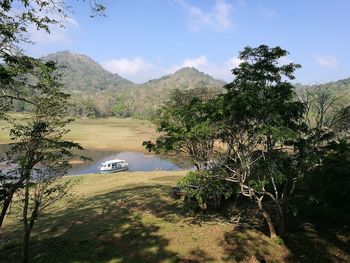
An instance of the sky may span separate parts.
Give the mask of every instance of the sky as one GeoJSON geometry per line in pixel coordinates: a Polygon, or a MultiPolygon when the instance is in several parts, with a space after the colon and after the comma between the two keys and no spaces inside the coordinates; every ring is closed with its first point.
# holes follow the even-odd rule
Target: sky
{"type": "Polygon", "coordinates": [[[302,68],[296,72],[296,82],[306,84],[321,83],[350,77],[350,0],[175,0],[103,0],[107,8],[105,17],[90,18],[89,4],[80,1],[68,0],[73,11],[64,28],[52,27],[50,35],[31,29],[30,36],[36,45],[24,47],[30,55],[37,57],[64,50],[89,56],[111,72],[138,83],[170,74],[183,67],[193,67],[212,76],[230,82],[233,78],[230,70],[239,64],[238,54],[246,46],[256,47],[261,44],[266,44],[271,47],[279,46],[290,52],[282,62],[286,63],[291,62],[301,64],[302,68]]]}

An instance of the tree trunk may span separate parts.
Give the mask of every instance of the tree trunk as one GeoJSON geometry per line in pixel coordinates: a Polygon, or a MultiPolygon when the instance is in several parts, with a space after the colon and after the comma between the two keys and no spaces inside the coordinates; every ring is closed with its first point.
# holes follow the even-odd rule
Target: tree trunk
{"type": "Polygon", "coordinates": [[[24,199],[23,212],[22,217],[23,215],[23,231],[22,250],[22,261],[23,263],[27,263],[28,261],[29,238],[30,232],[29,233],[28,217],[29,197],[29,181],[30,180],[26,179],[25,188],[25,194],[24,199]]]}
{"type": "Polygon", "coordinates": [[[268,225],[269,229],[270,235],[271,238],[276,237],[276,231],[271,218],[269,214],[266,211],[263,206],[262,201],[263,197],[258,198],[259,197],[255,197],[257,198],[257,204],[258,202],[259,209],[261,212],[268,225]]]}
{"type": "Polygon", "coordinates": [[[27,174],[21,174],[21,176],[18,182],[12,185],[12,186],[9,191],[9,193],[7,197],[4,202],[4,204],[1,211],[0,218],[0,230],[2,226],[2,225],[8,209],[10,205],[14,194],[21,186],[23,182],[25,177],[29,175],[27,174]]]}
{"type": "Polygon", "coordinates": [[[280,237],[284,237],[285,235],[285,221],[283,209],[280,203],[277,204],[278,209],[279,219],[278,233],[280,237]]]}
{"type": "Polygon", "coordinates": [[[11,191],[5,200],[1,211],[0,218],[0,230],[2,226],[2,225],[8,209],[11,203],[13,195],[14,194],[13,191],[11,191]]]}
{"type": "Polygon", "coordinates": [[[25,231],[23,236],[22,245],[22,263],[28,263],[28,257],[29,245],[29,241],[30,233],[27,231],[25,231]]]}

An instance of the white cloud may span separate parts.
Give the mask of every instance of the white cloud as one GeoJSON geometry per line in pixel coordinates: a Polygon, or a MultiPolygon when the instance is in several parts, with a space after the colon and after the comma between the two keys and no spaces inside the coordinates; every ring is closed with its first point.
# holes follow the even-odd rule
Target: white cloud
{"type": "Polygon", "coordinates": [[[196,58],[188,58],[183,60],[180,64],[176,65],[173,66],[166,70],[167,73],[173,73],[178,70],[185,67],[192,67],[197,69],[200,70],[200,69],[208,67],[209,64],[207,60],[206,56],[202,55],[196,58]]]}
{"type": "Polygon", "coordinates": [[[330,67],[336,67],[338,64],[337,58],[333,56],[329,55],[320,54],[316,54],[314,57],[315,61],[321,66],[330,67]]]}
{"type": "Polygon", "coordinates": [[[184,67],[192,67],[197,69],[214,77],[219,79],[228,81],[232,80],[232,77],[231,70],[236,67],[242,62],[240,59],[236,58],[231,58],[228,60],[222,65],[218,65],[214,63],[209,62],[206,56],[202,55],[196,58],[188,58],[183,60],[182,63],[173,66],[166,70],[167,74],[173,73],[178,70],[184,67]]]}
{"type": "Polygon", "coordinates": [[[161,69],[161,71],[157,70],[156,66],[146,61],[140,57],[136,57],[132,59],[123,58],[117,59],[113,59],[103,62],[102,65],[105,69],[113,73],[116,73],[125,78],[129,79],[138,83],[146,81],[150,79],[158,77],[164,73],[161,69]]]}
{"type": "Polygon", "coordinates": [[[178,70],[185,67],[192,67],[197,69],[216,78],[227,81],[231,81],[233,77],[231,73],[231,70],[239,65],[242,61],[237,58],[230,58],[221,65],[211,63],[205,55],[201,55],[194,58],[186,58],[179,64],[168,67],[163,67],[158,64],[152,64],[141,57],[137,57],[130,59],[125,58],[111,59],[102,63],[102,66],[107,70],[113,73],[116,73],[125,78],[138,83],[146,82],[151,79],[158,78],[167,74],[173,74],[178,70]]]}
{"type": "Polygon", "coordinates": [[[178,4],[188,13],[189,19],[188,23],[188,27],[191,32],[196,32],[201,31],[204,27],[209,27],[213,28],[218,31],[225,30],[231,27],[232,24],[230,14],[232,6],[224,0],[216,0],[215,3],[210,12],[205,12],[200,8],[189,4],[184,0],[175,0],[174,2],[178,4]]]}
{"type": "MultiPolygon", "coordinates": [[[[66,18],[66,19],[62,21],[64,27],[63,27],[58,24],[54,24],[49,27],[50,29],[50,33],[48,33],[44,30],[37,30],[37,29],[34,25],[30,25],[28,29],[28,34],[29,40],[33,41],[36,45],[43,45],[60,44],[64,44],[71,43],[72,41],[70,33],[70,30],[74,28],[78,28],[79,26],[77,21],[73,18],[66,18]]],[[[56,19],[60,22],[62,20],[56,19]]]]}

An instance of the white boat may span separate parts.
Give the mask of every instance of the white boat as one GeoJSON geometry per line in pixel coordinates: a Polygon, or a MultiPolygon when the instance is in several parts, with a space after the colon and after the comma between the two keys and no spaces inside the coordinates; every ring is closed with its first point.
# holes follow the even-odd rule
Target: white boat
{"type": "Polygon", "coordinates": [[[128,169],[128,163],[125,162],[125,160],[113,159],[115,160],[111,160],[103,162],[102,162],[100,167],[99,168],[99,173],[112,173],[116,172],[127,171],[128,169]]]}

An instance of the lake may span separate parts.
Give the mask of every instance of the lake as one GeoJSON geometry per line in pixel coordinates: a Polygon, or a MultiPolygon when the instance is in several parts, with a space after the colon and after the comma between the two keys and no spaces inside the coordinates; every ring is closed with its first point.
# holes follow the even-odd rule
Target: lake
{"type": "MultiPolygon", "coordinates": [[[[179,158],[167,156],[161,156],[128,151],[122,152],[101,151],[91,150],[85,150],[82,154],[92,159],[92,161],[88,161],[84,163],[77,162],[72,162],[72,168],[69,170],[68,175],[76,175],[93,173],[97,173],[99,165],[104,161],[115,159],[119,159],[126,160],[129,167],[129,171],[158,171],[160,170],[165,171],[188,170],[193,168],[192,164],[182,158],[179,158]]],[[[4,161],[6,157],[4,153],[8,150],[8,145],[0,145],[0,161],[4,161]]]]}
{"type": "Polygon", "coordinates": [[[95,152],[89,151],[85,154],[94,160],[90,162],[80,163],[76,164],[72,163],[72,168],[67,175],[74,175],[94,173],[98,173],[98,168],[103,161],[115,159],[121,159],[127,162],[129,167],[129,171],[157,171],[161,170],[165,171],[186,170],[191,169],[192,165],[187,162],[178,159],[162,156],[151,155],[147,155],[143,153],[137,152],[118,152],[120,153],[102,152],[101,151],[95,152]]]}

